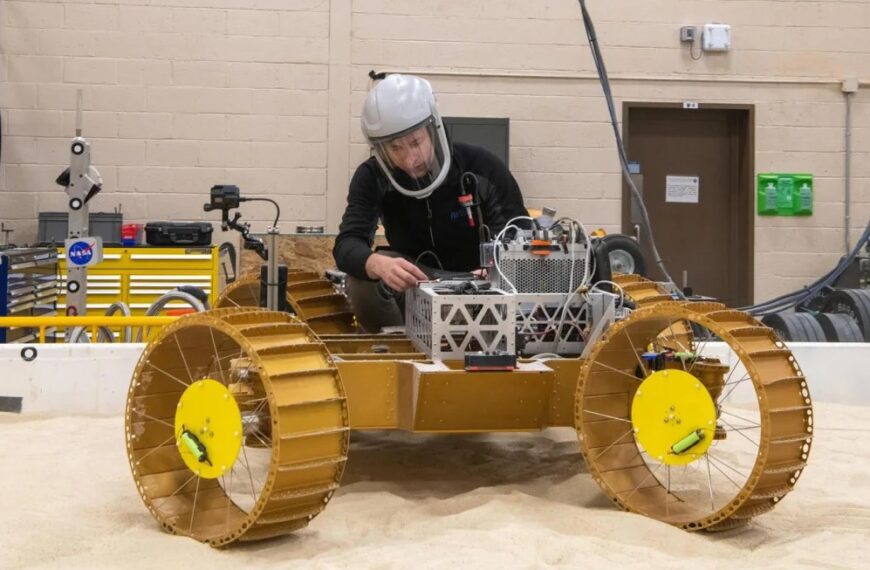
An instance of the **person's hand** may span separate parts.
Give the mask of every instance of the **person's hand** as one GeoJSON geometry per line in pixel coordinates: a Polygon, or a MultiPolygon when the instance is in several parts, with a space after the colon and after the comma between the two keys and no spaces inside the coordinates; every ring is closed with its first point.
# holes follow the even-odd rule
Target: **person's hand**
{"type": "Polygon", "coordinates": [[[391,257],[375,253],[366,260],[365,268],[367,275],[373,279],[380,279],[392,290],[399,292],[415,286],[420,281],[428,280],[427,276],[411,262],[401,257],[391,257]]]}

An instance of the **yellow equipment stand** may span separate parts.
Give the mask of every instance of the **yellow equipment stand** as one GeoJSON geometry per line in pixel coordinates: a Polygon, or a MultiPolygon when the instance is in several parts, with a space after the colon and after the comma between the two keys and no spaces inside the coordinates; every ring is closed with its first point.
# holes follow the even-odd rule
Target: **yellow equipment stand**
{"type": "MultiPolygon", "coordinates": [[[[103,261],[88,270],[88,298],[87,307],[89,314],[101,314],[113,303],[120,301],[125,303],[130,307],[132,315],[143,315],[149,306],[163,294],[181,285],[191,285],[201,288],[209,294],[209,302],[213,303],[218,293],[219,284],[218,279],[219,256],[217,246],[200,247],[108,247],[104,249],[103,261]]],[[[64,249],[60,248],[58,253],[61,288],[65,291],[66,262],[64,249]]],[[[66,307],[65,296],[61,295],[58,300],[58,311],[63,313],[66,307]]],[[[182,303],[169,303],[168,309],[188,307],[182,303]]]]}

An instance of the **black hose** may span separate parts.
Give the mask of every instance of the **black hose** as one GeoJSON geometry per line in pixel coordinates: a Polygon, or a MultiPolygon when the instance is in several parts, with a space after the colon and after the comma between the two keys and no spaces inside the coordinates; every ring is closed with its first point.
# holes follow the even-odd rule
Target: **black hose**
{"type": "Polygon", "coordinates": [[[620,133],[609,80],[591,17],[586,7],[585,0],[579,0],[584,25],[593,59],[604,94],[617,146],[623,176],[629,187],[642,217],[645,232],[656,264],[660,269],[668,282],[674,285],[674,289],[680,298],[685,299],[684,295],[668,272],[656,247],[648,214],[642,196],[631,178],[628,168],[628,162],[623,140],[620,133]]]}
{"type": "Polygon", "coordinates": [[[826,287],[830,287],[833,283],[849,266],[870,238],[870,221],[862,234],[848,255],[842,258],[833,269],[809,285],[800,290],[785,294],[762,303],[740,308],[740,309],[756,316],[762,316],[791,308],[818,295],[826,287]]]}

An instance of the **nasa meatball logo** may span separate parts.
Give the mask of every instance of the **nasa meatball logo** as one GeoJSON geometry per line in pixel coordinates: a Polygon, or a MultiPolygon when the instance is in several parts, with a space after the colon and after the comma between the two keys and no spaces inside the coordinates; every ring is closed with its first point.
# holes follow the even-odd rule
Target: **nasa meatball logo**
{"type": "Polygon", "coordinates": [[[83,266],[88,264],[93,259],[93,247],[85,241],[79,241],[71,245],[68,250],[67,255],[69,261],[75,265],[83,266]]]}

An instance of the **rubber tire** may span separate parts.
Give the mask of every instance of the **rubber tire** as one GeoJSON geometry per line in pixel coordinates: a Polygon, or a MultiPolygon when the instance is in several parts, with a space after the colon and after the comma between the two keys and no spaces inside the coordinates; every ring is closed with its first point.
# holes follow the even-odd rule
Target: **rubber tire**
{"type": "Polygon", "coordinates": [[[771,328],[785,341],[794,342],[824,342],[828,340],[820,322],[813,315],[806,313],[780,313],[766,316],[762,319],[762,323],[771,328]]]}
{"type": "Polygon", "coordinates": [[[862,333],[864,342],[870,342],[870,290],[860,289],[841,289],[833,292],[828,298],[823,309],[825,313],[835,313],[848,314],[856,321],[858,326],[862,333]]]}
{"type": "MultiPolygon", "coordinates": [[[[642,250],[637,241],[627,235],[619,234],[609,234],[602,238],[603,243],[607,246],[608,255],[616,251],[622,251],[628,254],[632,259],[634,267],[631,270],[624,273],[635,274],[642,276],[646,276],[646,266],[642,250]]],[[[611,258],[611,272],[617,273],[611,258]]]]}
{"type": "Polygon", "coordinates": [[[828,342],[864,342],[863,334],[857,323],[852,317],[847,314],[841,313],[818,313],[816,317],[824,331],[828,342]]]}

